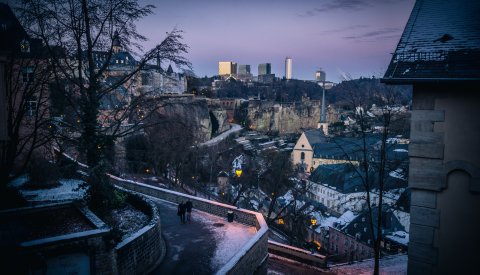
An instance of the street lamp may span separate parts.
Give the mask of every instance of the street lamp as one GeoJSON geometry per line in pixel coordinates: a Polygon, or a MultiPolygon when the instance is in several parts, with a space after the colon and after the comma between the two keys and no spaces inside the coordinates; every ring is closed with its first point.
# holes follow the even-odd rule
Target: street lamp
{"type": "Polygon", "coordinates": [[[235,170],[235,176],[236,174],[237,178],[241,178],[239,177],[241,176],[243,172],[241,168],[240,170],[239,168],[235,170]]]}
{"type": "Polygon", "coordinates": [[[312,226],[315,226],[317,223],[317,221],[315,217],[312,217],[310,221],[312,226]]]}
{"type": "MultiPolygon", "coordinates": [[[[241,168],[236,168],[235,172],[236,178],[237,182],[241,176],[243,172],[241,168]]],[[[240,200],[238,200],[237,203],[237,209],[239,209],[240,208],[239,203],[240,205],[240,200]]],[[[238,187],[238,181],[237,183],[237,189],[238,187]]],[[[239,190],[238,191],[239,193],[239,190]]]]}

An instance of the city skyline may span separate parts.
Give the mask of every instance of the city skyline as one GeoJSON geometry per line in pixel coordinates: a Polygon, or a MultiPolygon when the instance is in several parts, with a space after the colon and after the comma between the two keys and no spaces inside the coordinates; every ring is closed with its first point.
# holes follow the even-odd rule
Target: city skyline
{"type": "MultiPolygon", "coordinates": [[[[295,79],[314,80],[316,71],[320,69],[326,72],[328,81],[340,82],[342,72],[356,78],[361,77],[382,76],[388,65],[392,52],[395,48],[414,4],[414,0],[390,0],[386,1],[364,0],[317,1],[305,0],[292,2],[283,0],[273,2],[269,1],[215,1],[201,2],[186,0],[179,2],[165,2],[160,4],[154,3],[157,7],[152,15],[140,21],[138,28],[149,40],[143,44],[147,50],[157,42],[161,41],[166,32],[176,28],[184,31],[184,41],[189,47],[188,57],[197,76],[212,76],[218,74],[218,62],[224,60],[233,60],[239,64],[252,64],[252,75],[257,75],[257,64],[271,63],[272,73],[283,77],[285,56],[290,56],[295,61],[293,67],[295,79]]],[[[141,4],[151,4],[147,0],[141,4]]]]}

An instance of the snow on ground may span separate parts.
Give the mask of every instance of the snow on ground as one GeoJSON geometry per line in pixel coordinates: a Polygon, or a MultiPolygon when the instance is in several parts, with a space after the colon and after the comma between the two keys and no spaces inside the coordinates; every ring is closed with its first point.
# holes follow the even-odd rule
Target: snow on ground
{"type": "Polygon", "coordinates": [[[113,219],[112,220],[118,228],[122,231],[124,235],[122,235],[122,240],[124,240],[139,230],[149,222],[149,218],[146,214],[130,205],[131,204],[127,204],[124,208],[118,209],[114,209],[112,212],[113,219]]]}
{"type": "MultiPolygon", "coordinates": [[[[380,274],[390,275],[394,275],[407,274],[407,269],[408,259],[406,254],[400,256],[396,255],[391,257],[380,259],[380,274]]],[[[333,267],[328,271],[330,271],[336,274],[349,275],[372,275],[374,267],[374,263],[373,258],[369,260],[364,260],[364,261],[352,264],[333,267]]]]}
{"type": "Polygon", "coordinates": [[[242,129],[243,129],[240,125],[236,124],[231,124],[232,127],[228,130],[222,133],[216,137],[205,142],[200,144],[199,146],[201,147],[204,146],[210,146],[214,145],[223,140],[228,136],[233,133],[240,131],[242,129]]]}
{"type": "Polygon", "coordinates": [[[199,215],[195,218],[202,220],[212,226],[217,244],[213,258],[210,264],[213,270],[217,270],[226,264],[257,232],[256,228],[235,223],[231,223],[225,222],[225,219],[212,215],[199,215]],[[212,223],[221,223],[225,226],[217,227],[213,227],[212,223]]]}
{"type": "Polygon", "coordinates": [[[20,188],[20,191],[26,200],[31,201],[59,201],[79,199],[85,195],[85,189],[79,189],[79,186],[84,182],[82,180],[74,179],[59,179],[60,186],[48,189],[24,190],[20,188]]]}
{"type": "Polygon", "coordinates": [[[29,179],[27,175],[22,175],[9,182],[9,186],[17,188],[21,187],[21,186],[29,181],[29,179]]]}

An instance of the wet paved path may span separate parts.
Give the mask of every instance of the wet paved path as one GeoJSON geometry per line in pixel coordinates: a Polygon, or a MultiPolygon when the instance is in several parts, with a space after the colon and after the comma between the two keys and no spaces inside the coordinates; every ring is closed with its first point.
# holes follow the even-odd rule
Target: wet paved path
{"type": "Polygon", "coordinates": [[[233,255],[237,251],[257,232],[251,227],[236,223],[228,223],[226,219],[205,213],[194,209],[192,213],[192,223],[181,224],[180,219],[176,214],[177,206],[171,203],[160,200],[154,200],[159,208],[161,221],[162,233],[165,239],[167,248],[166,254],[163,261],[151,274],[213,274],[221,268],[233,255]]]}

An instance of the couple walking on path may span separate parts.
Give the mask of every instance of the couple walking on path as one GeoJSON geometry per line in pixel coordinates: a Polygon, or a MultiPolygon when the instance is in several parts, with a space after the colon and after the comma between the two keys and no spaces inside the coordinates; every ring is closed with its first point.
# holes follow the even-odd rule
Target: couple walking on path
{"type": "Polygon", "coordinates": [[[191,214],[193,206],[192,202],[189,199],[185,204],[183,201],[178,205],[178,209],[177,214],[180,218],[180,222],[183,224],[185,224],[187,219],[188,222],[191,222],[191,214]],[[185,216],[186,214],[186,218],[185,216]]]}

